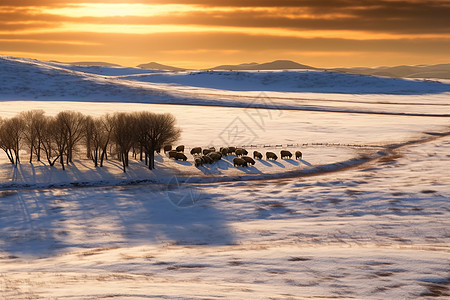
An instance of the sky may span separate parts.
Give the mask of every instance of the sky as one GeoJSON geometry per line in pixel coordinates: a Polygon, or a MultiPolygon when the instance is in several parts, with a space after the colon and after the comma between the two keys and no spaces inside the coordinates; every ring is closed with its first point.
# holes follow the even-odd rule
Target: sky
{"type": "Polygon", "coordinates": [[[279,59],[286,59],[317,67],[381,66],[450,63],[450,0],[288,0],[248,0],[244,1],[226,0],[68,0],[0,0],[0,54],[66,62],[83,61],[100,61],[132,66],[153,61],[185,68],[207,68],[222,64],[234,64],[256,62],[262,63],[279,59]]]}

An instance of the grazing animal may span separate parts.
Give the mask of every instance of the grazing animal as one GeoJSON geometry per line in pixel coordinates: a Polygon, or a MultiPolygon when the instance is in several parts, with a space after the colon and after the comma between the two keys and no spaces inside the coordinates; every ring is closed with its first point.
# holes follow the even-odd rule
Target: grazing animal
{"type": "Polygon", "coordinates": [[[236,147],[228,147],[228,151],[229,149],[228,154],[232,154],[235,153],[236,149],[236,147]]]}
{"type": "Polygon", "coordinates": [[[262,153],[258,152],[259,151],[254,151],[253,154],[254,159],[259,159],[260,161],[263,157],[262,153]]]}
{"type": "Polygon", "coordinates": [[[212,152],[215,152],[215,149],[210,148],[208,149],[203,149],[203,155],[206,155],[212,152]]]}
{"type": "Polygon", "coordinates": [[[173,150],[171,150],[168,152],[169,158],[173,158],[176,159],[176,157],[177,151],[173,150]]]}
{"type": "Polygon", "coordinates": [[[196,157],[194,161],[195,163],[195,167],[197,167],[202,166],[204,162],[203,161],[201,157],[196,157]]]}
{"type": "Polygon", "coordinates": [[[300,151],[296,151],[295,154],[296,161],[298,159],[302,159],[302,152],[300,151]]]}
{"type": "Polygon", "coordinates": [[[234,167],[239,166],[246,167],[248,166],[247,162],[242,158],[236,157],[233,159],[233,163],[234,167]]]}
{"type": "Polygon", "coordinates": [[[246,156],[242,156],[241,158],[245,160],[248,164],[254,165],[255,164],[255,160],[250,157],[246,156]]]}
{"type": "Polygon", "coordinates": [[[211,157],[207,156],[202,156],[201,159],[202,159],[204,163],[208,164],[212,164],[213,163],[213,159],[211,157]]]}
{"type": "Polygon", "coordinates": [[[229,153],[229,148],[227,147],[222,147],[221,149],[220,147],[220,152],[222,155],[223,156],[227,156],[229,153]]]}
{"type": "Polygon", "coordinates": [[[292,153],[289,151],[285,150],[281,150],[280,155],[281,153],[281,159],[286,158],[286,157],[290,158],[292,157],[292,153]]]}
{"type": "Polygon", "coordinates": [[[248,153],[248,151],[242,148],[237,148],[235,151],[236,156],[240,156],[247,155],[248,153]]]}
{"type": "Polygon", "coordinates": [[[221,160],[222,156],[222,154],[218,152],[210,152],[212,153],[208,153],[207,156],[209,156],[213,161],[217,161],[221,160]]]}
{"type": "Polygon", "coordinates": [[[181,160],[186,161],[187,159],[186,155],[184,155],[184,153],[174,151],[176,152],[175,157],[176,160],[181,160]]]}
{"type": "Polygon", "coordinates": [[[191,149],[190,153],[193,155],[201,155],[202,151],[202,148],[200,147],[195,147],[191,149]]]}
{"type": "Polygon", "coordinates": [[[164,152],[167,152],[172,150],[172,146],[171,145],[167,145],[165,146],[164,147],[164,152]]]}
{"type": "Polygon", "coordinates": [[[176,149],[177,152],[183,152],[184,153],[185,146],[183,145],[179,145],[181,146],[177,146],[176,149]]]}
{"type": "Polygon", "coordinates": [[[266,157],[268,161],[270,159],[277,160],[277,158],[278,158],[276,154],[272,152],[266,152],[266,157]]]}

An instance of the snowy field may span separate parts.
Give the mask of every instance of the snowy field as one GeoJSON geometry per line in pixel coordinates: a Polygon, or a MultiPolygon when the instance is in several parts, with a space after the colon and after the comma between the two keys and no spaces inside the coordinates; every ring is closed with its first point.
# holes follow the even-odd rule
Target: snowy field
{"type": "Polygon", "coordinates": [[[379,87],[369,83],[378,77],[342,77],[330,72],[319,75],[336,77],[334,90],[323,88],[323,92],[288,88],[295,82],[319,88],[323,81],[302,72],[245,73],[240,75],[218,72],[148,74],[146,70],[118,68],[76,67],[0,56],[1,91],[0,116],[10,117],[23,110],[44,109],[50,116],[62,110],[74,110],[96,116],[107,112],[144,110],[173,113],[183,131],[180,143],[188,148],[198,146],[246,145],[249,151],[302,150],[303,160],[258,161],[250,168],[233,168],[231,156],[211,166],[195,168],[190,154],[187,162],[176,162],[162,155],[156,157],[156,171],[149,171],[140,161],[132,160],[128,173],[123,173],[118,162],[109,161],[103,169],[93,167],[93,163],[80,157],[64,171],[57,165],[51,168],[42,163],[23,163],[16,169],[9,164],[3,152],[0,157],[0,299],[271,299],[447,299],[450,295],[450,85],[444,82],[406,81],[382,78],[379,87]],[[233,89],[224,73],[242,77],[240,85],[233,89]],[[260,76],[283,78],[280,82],[264,83],[260,76]],[[198,82],[212,84],[195,84],[189,76],[203,76],[198,82]],[[22,83],[24,74],[34,74],[22,83]]]}

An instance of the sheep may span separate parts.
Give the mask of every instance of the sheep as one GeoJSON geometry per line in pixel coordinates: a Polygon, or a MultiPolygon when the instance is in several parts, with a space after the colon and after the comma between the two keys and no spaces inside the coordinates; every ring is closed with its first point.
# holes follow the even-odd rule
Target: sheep
{"type": "Polygon", "coordinates": [[[213,161],[217,161],[221,160],[222,156],[222,154],[218,152],[210,152],[212,153],[208,153],[207,156],[209,156],[213,161]]]}
{"type": "Polygon", "coordinates": [[[186,155],[182,154],[184,153],[178,152],[175,151],[175,159],[177,160],[181,160],[186,161],[187,159],[186,155]]]}
{"type": "Polygon", "coordinates": [[[285,150],[281,150],[280,152],[281,156],[281,159],[288,157],[290,159],[292,157],[292,153],[289,151],[285,150]]]}
{"type": "Polygon", "coordinates": [[[296,151],[295,154],[296,161],[298,159],[300,159],[301,161],[302,157],[302,152],[301,151],[296,151]]]}
{"type": "Polygon", "coordinates": [[[266,157],[268,161],[270,159],[277,160],[277,158],[278,158],[276,154],[272,152],[266,152],[266,157]]]}
{"type": "Polygon", "coordinates": [[[259,151],[254,151],[253,154],[254,159],[259,159],[260,161],[263,157],[262,153],[258,152],[259,151]]]}
{"type": "Polygon", "coordinates": [[[242,148],[237,148],[235,151],[236,156],[240,156],[247,155],[248,153],[248,151],[242,148]]]}
{"type": "Polygon", "coordinates": [[[190,153],[193,155],[201,155],[202,151],[202,148],[200,147],[195,147],[191,149],[190,153]]]}
{"type": "Polygon", "coordinates": [[[202,159],[204,164],[212,164],[213,162],[212,158],[208,156],[201,156],[201,160],[202,159]]]}
{"type": "Polygon", "coordinates": [[[177,151],[173,150],[171,150],[168,152],[169,158],[173,158],[176,159],[176,157],[177,151]]]}
{"type": "Polygon", "coordinates": [[[181,152],[184,153],[185,146],[183,145],[179,145],[181,146],[177,146],[176,149],[177,152],[181,152]]]}
{"type": "Polygon", "coordinates": [[[172,150],[172,146],[171,145],[167,145],[162,148],[164,148],[164,152],[167,152],[172,150]]]}
{"type": "Polygon", "coordinates": [[[248,164],[254,165],[255,164],[255,160],[250,157],[246,156],[242,156],[241,158],[245,160],[248,164]]]}
{"type": "Polygon", "coordinates": [[[233,159],[233,163],[234,167],[239,166],[246,167],[248,166],[247,162],[243,159],[238,157],[236,157],[233,159]]]}
{"type": "Polygon", "coordinates": [[[196,157],[194,161],[195,163],[195,167],[197,167],[202,166],[204,162],[203,161],[201,157],[196,157]]]}

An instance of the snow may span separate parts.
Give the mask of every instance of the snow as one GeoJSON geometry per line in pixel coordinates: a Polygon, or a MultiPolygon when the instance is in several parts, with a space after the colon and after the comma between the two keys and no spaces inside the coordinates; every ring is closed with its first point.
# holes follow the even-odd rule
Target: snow
{"type": "MultiPolygon", "coordinates": [[[[267,93],[269,100],[258,109],[246,107],[262,92],[215,89],[182,85],[190,73],[158,75],[154,78],[178,77],[170,83],[148,83],[165,93],[158,103],[131,103],[140,96],[134,81],[108,77],[105,82],[112,88],[97,89],[100,78],[84,73],[72,73],[49,66],[46,75],[29,71],[46,83],[41,87],[31,80],[28,91],[15,93],[13,86],[19,87],[24,70],[35,67],[16,66],[2,73],[0,113],[2,117],[10,117],[25,109],[44,109],[50,116],[66,108],[97,116],[107,112],[144,110],[173,113],[183,131],[180,143],[189,148],[196,146],[246,145],[249,151],[302,150],[303,160],[258,161],[250,168],[235,168],[230,165],[231,156],[213,165],[195,168],[190,154],[187,162],[176,162],[163,155],[157,156],[156,171],[150,171],[138,160],[132,160],[127,173],[123,173],[118,163],[112,160],[107,162],[104,168],[94,168],[92,163],[81,156],[63,172],[58,165],[52,168],[43,163],[23,163],[16,169],[8,164],[4,153],[0,158],[0,299],[99,299],[106,298],[133,299],[305,299],[309,298],[370,299],[446,299],[450,294],[450,216],[449,199],[450,125],[448,117],[449,93],[442,92],[395,95],[365,94],[290,93],[282,89],[267,93]],[[203,106],[168,104],[165,100],[186,99],[196,98],[203,106]],[[42,96],[43,89],[52,90],[52,84],[60,88],[53,96],[42,96]],[[85,85],[93,87],[94,93],[79,97],[85,85]],[[363,114],[354,112],[354,105],[367,112],[363,114]],[[303,110],[308,105],[316,107],[319,111],[303,110]],[[285,110],[287,105],[295,106],[296,110],[285,110]],[[80,80],[70,83],[75,75],[80,80]]],[[[45,63],[36,61],[41,71],[45,63]]],[[[2,57],[9,62],[15,59],[2,57]]]]}

